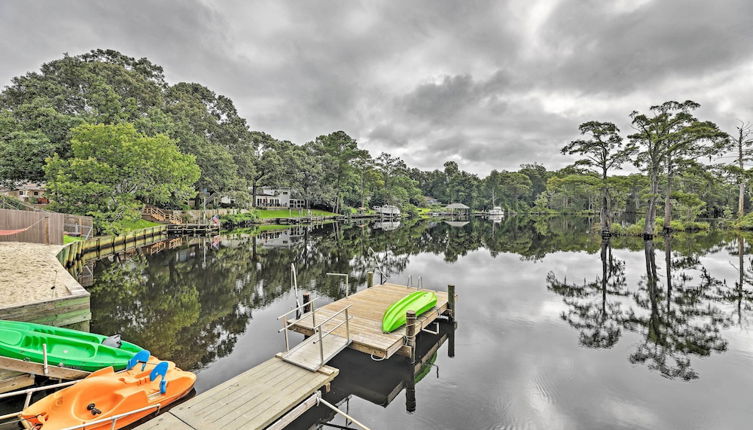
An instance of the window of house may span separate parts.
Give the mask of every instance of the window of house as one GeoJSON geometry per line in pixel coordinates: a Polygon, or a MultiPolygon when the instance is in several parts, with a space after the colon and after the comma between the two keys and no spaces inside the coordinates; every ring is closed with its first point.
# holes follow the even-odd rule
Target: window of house
{"type": "Polygon", "coordinates": [[[39,194],[39,192],[35,191],[34,194],[36,196],[40,195],[39,194]]]}

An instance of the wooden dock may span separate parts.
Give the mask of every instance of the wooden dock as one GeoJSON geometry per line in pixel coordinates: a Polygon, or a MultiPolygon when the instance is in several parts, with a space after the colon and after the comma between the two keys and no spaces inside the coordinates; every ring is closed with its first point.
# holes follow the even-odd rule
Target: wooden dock
{"type": "MultiPolygon", "coordinates": [[[[325,305],[314,310],[314,318],[311,312],[304,313],[299,319],[290,322],[290,329],[308,336],[314,335],[313,319],[317,321],[325,321],[350,305],[350,348],[381,358],[388,358],[396,354],[410,357],[411,349],[406,340],[406,326],[391,333],[383,333],[381,329],[383,312],[392,304],[409,294],[418,290],[417,288],[388,283],[364,289],[350,296],[325,305]]],[[[416,333],[431,325],[437,317],[448,311],[448,293],[423,289],[421,290],[435,292],[437,296],[437,304],[435,308],[419,316],[416,321],[416,333]]],[[[325,324],[323,330],[328,331],[335,329],[332,333],[342,338],[347,338],[346,328],[341,325],[345,316],[341,313],[325,324]]]]}
{"type": "Polygon", "coordinates": [[[137,427],[140,430],[212,430],[217,429],[252,430],[263,429],[274,423],[292,409],[323,387],[329,387],[330,382],[340,373],[337,369],[325,365],[315,373],[284,361],[279,357],[275,357],[181,404],[137,427]]]}
{"type": "Polygon", "coordinates": [[[168,233],[171,235],[201,235],[218,234],[220,231],[220,225],[216,224],[170,224],[167,228],[168,233]]]}

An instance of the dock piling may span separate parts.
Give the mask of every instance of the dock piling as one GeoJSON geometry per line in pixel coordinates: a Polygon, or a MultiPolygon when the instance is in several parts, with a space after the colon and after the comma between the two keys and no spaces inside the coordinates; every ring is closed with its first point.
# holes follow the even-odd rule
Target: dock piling
{"type": "Polygon", "coordinates": [[[456,297],[455,292],[455,285],[448,285],[448,315],[451,321],[455,320],[455,316],[456,305],[455,301],[456,297]]]}
{"type": "Polygon", "coordinates": [[[367,271],[367,288],[371,288],[373,285],[374,273],[373,271],[369,271],[368,273],[367,271]]]}
{"type": "Polygon", "coordinates": [[[408,346],[410,350],[410,362],[415,363],[416,337],[416,313],[412,310],[408,310],[406,313],[406,338],[408,346]]]}
{"type": "Polygon", "coordinates": [[[309,292],[303,292],[302,294],[303,308],[303,312],[306,313],[311,312],[312,308],[312,304],[310,303],[311,299],[311,293],[309,292]]]}

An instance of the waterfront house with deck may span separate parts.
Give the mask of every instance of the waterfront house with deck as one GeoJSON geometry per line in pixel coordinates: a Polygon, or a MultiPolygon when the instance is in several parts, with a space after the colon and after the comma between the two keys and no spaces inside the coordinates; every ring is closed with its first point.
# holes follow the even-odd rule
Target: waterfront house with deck
{"type": "Polygon", "coordinates": [[[267,187],[261,187],[257,192],[255,199],[255,207],[272,208],[289,208],[296,209],[305,207],[305,200],[293,198],[295,194],[295,189],[284,187],[279,188],[267,187]]]}

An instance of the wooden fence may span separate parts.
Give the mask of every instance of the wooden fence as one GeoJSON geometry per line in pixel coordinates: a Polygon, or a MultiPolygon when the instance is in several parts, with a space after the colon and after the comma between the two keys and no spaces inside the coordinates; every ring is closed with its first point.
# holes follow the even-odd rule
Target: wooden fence
{"type": "Polygon", "coordinates": [[[38,211],[7,209],[0,209],[0,230],[18,230],[30,227],[28,230],[10,235],[0,235],[0,242],[25,242],[49,244],[63,244],[63,234],[88,238],[93,236],[93,217],[66,214],[44,211],[38,211]]]}
{"type": "Polygon", "coordinates": [[[73,215],[65,214],[64,223],[64,233],[71,236],[81,237],[87,239],[94,236],[93,225],[93,218],[88,216],[73,215]]]}
{"type": "Polygon", "coordinates": [[[64,214],[49,212],[37,212],[18,210],[4,209],[0,209],[0,230],[17,230],[30,228],[22,232],[6,235],[0,235],[0,242],[25,242],[49,244],[63,244],[63,239],[65,218],[64,214]]]}

